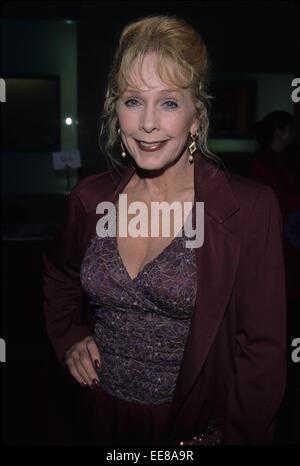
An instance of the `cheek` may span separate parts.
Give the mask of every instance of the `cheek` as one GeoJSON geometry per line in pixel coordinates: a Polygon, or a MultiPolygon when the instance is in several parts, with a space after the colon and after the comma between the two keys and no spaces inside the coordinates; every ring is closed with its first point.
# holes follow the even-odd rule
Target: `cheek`
{"type": "Polygon", "coordinates": [[[186,137],[189,131],[190,125],[190,121],[185,117],[184,119],[181,115],[172,114],[171,115],[164,117],[161,121],[162,124],[161,127],[172,136],[175,137],[186,137]]]}
{"type": "Polygon", "coordinates": [[[125,132],[129,131],[132,129],[136,128],[136,127],[138,123],[138,115],[135,113],[137,112],[129,111],[125,108],[120,108],[118,109],[117,110],[117,116],[120,124],[125,132]]]}

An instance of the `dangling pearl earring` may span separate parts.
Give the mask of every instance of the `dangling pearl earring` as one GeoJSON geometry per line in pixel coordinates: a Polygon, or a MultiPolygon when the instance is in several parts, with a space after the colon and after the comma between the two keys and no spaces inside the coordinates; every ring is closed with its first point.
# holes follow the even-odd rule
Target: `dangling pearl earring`
{"type": "Polygon", "coordinates": [[[195,136],[191,134],[190,135],[192,139],[192,142],[188,147],[190,153],[189,158],[189,162],[191,165],[194,161],[193,155],[194,153],[197,149],[196,138],[196,134],[195,136]]]}
{"type": "Polygon", "coordinates": [[[126,157],[126,153],[123,146],[122,142],[121,141],[121,146],[122,150],[121,154],[124,159],[126,157]]]}
{"type": "MultiPolygon", "coordinates": [[[[126,153],[124,149],[124,147],[122,141],[121,142],[121,146],[122,150],[121,154],[124,159],[126,157],[126,153]]],[[[117,130],[119,137],[120,135],[120,129],[119,127],[118,132],[117,130]]]]}

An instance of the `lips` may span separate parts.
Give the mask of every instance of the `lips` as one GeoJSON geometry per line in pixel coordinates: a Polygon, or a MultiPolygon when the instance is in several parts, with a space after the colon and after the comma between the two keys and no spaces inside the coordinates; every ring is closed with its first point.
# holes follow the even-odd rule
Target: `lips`
{"type": "Polygon", "coordinates": [[[167,140],[163,141],[156,141],[152,142],[140,141],[136,140],[138,147],[144,151],[149,152],[151,152],[159,150],[167,143],[167,140]]]}

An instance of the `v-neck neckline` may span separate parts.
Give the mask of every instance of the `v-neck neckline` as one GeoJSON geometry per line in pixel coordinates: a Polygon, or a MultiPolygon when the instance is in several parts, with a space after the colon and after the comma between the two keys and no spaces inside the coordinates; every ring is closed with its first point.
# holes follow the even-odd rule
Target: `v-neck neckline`
{"type": "Polygon", "coordinates": [[[146,269],[154,265],[156,261],[160,259],[167,251],[173,244],[175,240],[183,236],[182,232],[183,232],[185,223],[183,225],[179,231],[178,231],[177,235],[173,237],[172,241],[164,248],[152,259],[145,264],[142,269],[140,269],[135,277],[131,277],[125,264],[120,254],[118,246],[117,237],[118,236],[114,236],[114,240],[116,253],[119,261],[128,278],[129,278],[131,282],[133,282],[137,281],[140,276],[144,274],[146,269]]]}
{"type": "MultiPolygon", "coordinates": [[[[118,259],[120,265],[125,272],[130,281],[133,282],[137,281],[140,277],[142,275],[145,273],[146,269],[151,268],[169,249],[173,244],[175,240],[184,236],[184,228],[187,222],[187,220],[190,214],[194,217],[196,200],[194,195],[194,199],[192,203],[192,207],[189,213],[187,218],[183,224],[181,228],[173,238],[171,242],[166,245],[156,256],[145,264],[139,271],[135,277],[131,277],[125,264],[120,254],[118,246],[117,235],[114,236],[114,246],[118,259]]],[[[116,223],[118,220],[118,203],[115,204],[116,210],[116,223]]]]}

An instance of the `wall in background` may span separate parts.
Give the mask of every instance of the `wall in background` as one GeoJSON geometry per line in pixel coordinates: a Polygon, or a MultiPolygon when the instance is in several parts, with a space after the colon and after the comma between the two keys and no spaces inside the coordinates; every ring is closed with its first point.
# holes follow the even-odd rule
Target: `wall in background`
{"type": "MultiPolygon", "coordinates": [[[[75,21],[66,20],[56,21],[23,21],[19,20],[13,21],[1,20],[1,73],[5,74],[36,75],[58,75],[60,79],[61,119],[61,150],[78,149],[77,137],[77,26],[75,21]],[[67,116],[73,117],[73,125],[67,126],[64,121],[67,116]]],[[[54,172],[52,164],[52,153],[1,153],[2,190],[4,194],[29,193],[64,193],[66,189],[66,178],[64,172],[54,172]]],[[[76,169],[71,173],[71,187],[75,184],[78,177],[76,169]]]]}
{"type": "MultiPolygon", "coordinates": [[[[256,115],[256,121],[263,119],[269,112],[276,110],[283,110],[294,114],[294,105],[291,98],[292,87],[291,86],[292,81],[296,76],[295,74],[287,73],[246,73],[244,74],[217,74],[216,79],[233,81],[246,80],[257,82],[256,115]]],[[[256,151],[258,147],[254,138],[249,139],[209,139],[209,147],[211,151],[224,153],[231,152],[243,152],[247,153],[256,151]]]]}
{"type": "MultiPolygon", "coordinates": [[[[298,69],[299,44],[297,33],[300,11],[294,2],[233,2],[193,2],[189,1],[169,2],[138,2],[132,1],[74,2],[47,2],[8,2],[2,10],[3,16],[7,18],[8,26],[4,28],[4,45],[11,56],[6,53],[4,64],[10,64],[13,69],[27,61],[32,69],[55,72],[57,68],[66,77],[64,91],[75,101],[78,92],[78,125],[75,129],[83,161],[79,176],[83,177],[106,169],[107,165],[103,154],[99,152],[97,137],[99,117],[102,110],[107,76],[115,48],[122,30],[129,21],[151,14],[175,14],[187,20],[198,29],[207,45],[213,66],[212,77],[224,75],[229,79],[258,79],[258,98],[257,117],[261,118],[266,113],[276,108],[291,110],[290,89],[290,77],[299,76],[298,69]],[[76,25],[78,34],[77,41],[78,81],[76,74],[76,25]]],[[[208,142],[211,150],[230,157],[230,153],[239,158],[256,150],[255,139],[213,139],[208,142]]],[[[33,180],[30,189],[52,192],[63,192],[67,183],[61,174],[52,174],[50,178],[43,175],[40,180],[33,180]]],[[[16,189],[24,184],[22,179],[12,177],[7,188],[16,189]]],[[[297,128],[300,135],[299,104],[294,106],[297,128]]],[[[63,128],[62,139],[65,148],[70,148],[65,139],[70,128],[63,128]]],[[[36,156],[32,155],[30,167],[38,167],[36,156]]],[[[51,162],[49,157],[43,171],[48,172],[51,162]]],[[[75,142],[71,148],[77,148],[75,142]]]]}

